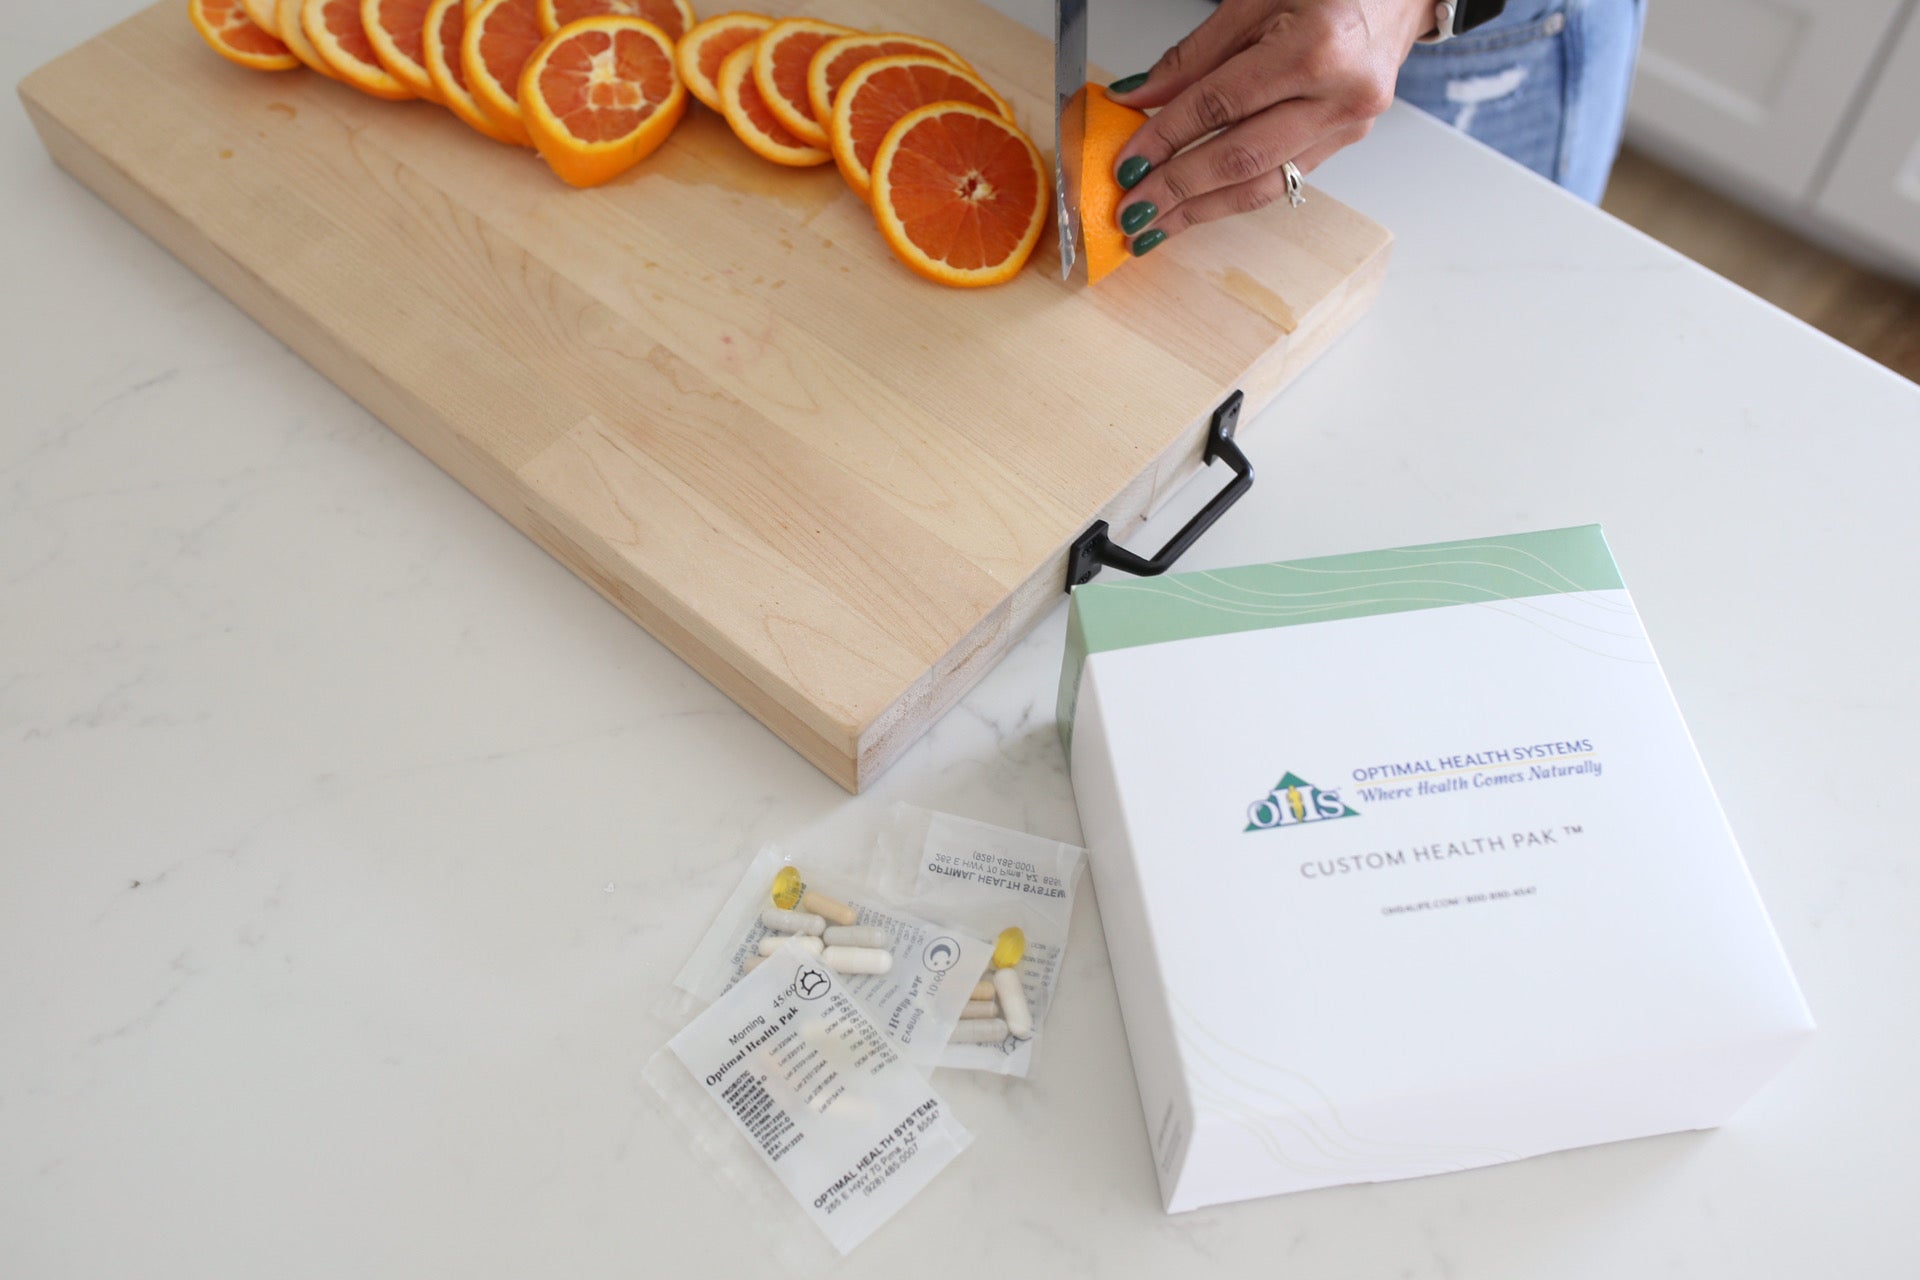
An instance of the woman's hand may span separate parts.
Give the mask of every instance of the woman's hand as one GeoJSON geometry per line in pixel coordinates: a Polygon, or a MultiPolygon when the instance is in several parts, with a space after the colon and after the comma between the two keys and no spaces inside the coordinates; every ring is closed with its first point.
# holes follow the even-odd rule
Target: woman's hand
{"type": "Polygon", "coordinates": [[[1265,206],[1286,193],[1282,165],[1290,160],[1305,174],[1337,150],[1362,138],[1391,102],[1399,69],[1416,39],[1434,27],[1433,0],[1223,0],[1217,11],[1158,61],[1150,72],[1116,81],[1108,90],[1115,100],[1137,108],[1161,107],[1120,153],[1115,176],[1128,191],[1117,216],[1137,256],[1191,225],[1265,206]]]}

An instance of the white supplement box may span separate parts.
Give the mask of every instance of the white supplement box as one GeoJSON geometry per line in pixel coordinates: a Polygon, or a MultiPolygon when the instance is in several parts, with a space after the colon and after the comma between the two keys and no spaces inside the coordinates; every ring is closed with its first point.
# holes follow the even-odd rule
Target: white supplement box
{"type": "Polygon", "coordinates": [[[1786,1063],[1814,1029],[1809,1013],[1599,528],[1584,528],[1085,586],[1074,592],[1059,714],[1163,1202],[1168,1212],[1329,1185],[1425,1176],[1597,1143],[1721,1124],[1786,1063]]]}

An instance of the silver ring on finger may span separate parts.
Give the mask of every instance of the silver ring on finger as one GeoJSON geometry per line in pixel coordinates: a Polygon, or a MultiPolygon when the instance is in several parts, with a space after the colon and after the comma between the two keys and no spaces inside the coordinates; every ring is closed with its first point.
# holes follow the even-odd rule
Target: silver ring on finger
{"type": "Polygon", "coordinates": [[[1303,186],[1303,177],[1297,166],[1291,160],[1282,164],[1286,194],[1291,207],[1298,208],[1306,202],[1303,186]]]}

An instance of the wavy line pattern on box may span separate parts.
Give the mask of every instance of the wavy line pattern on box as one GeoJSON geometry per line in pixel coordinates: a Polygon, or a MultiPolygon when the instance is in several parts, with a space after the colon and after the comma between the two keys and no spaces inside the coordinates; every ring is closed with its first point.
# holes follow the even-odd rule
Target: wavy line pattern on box
{"type": "Polygon", "coordinates": [[[1173,1007],[1180,1052],[1187,1060],[1196,1137],[1202,1120],[1234,1123],[1264,1151],[1275,1165],[1307,1175],[1341,1177],[1411,1176],[1469,1168],[1521,1158],[1521,1154],[1501,1148],[1374,1141],[1359,1135],[1343,1118],[1328,1091],[1300,1072],[1245,1051],[1206,1025],[1176,998],[1173,1007]],[[1288,1081],[1289,1088],[1279,1089],[1254,1081],[1288,1081]]]}

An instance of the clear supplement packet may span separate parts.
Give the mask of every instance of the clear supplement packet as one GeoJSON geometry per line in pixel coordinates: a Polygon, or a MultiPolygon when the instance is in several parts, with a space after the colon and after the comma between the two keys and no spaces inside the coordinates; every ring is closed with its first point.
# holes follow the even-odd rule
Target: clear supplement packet
{"type": "MultiPolygon", "coordinates": [[[[993,942],[961,928],[937,923],[886,904],[879,895],[799,866],[808,889],[826,895],[853,909],[857,927],[877,928],[886,934],[882,949],[892,957],[887,973],[834,975],[865,1005],[908,1061],[930,1067],[942,1061],[947,1043],[963,1013],[978,973],[988,964],[993,942]]],[[[752,860],[738,885],[676,979],[677,986],[703,1002],[712,1002],[728,991],[779,936],[763,922],[776,875],[796,862],[781,850],[770,846],[752,860]]]]}
{"type": "MultiPolygon", "coordinates": [[[[902,905],[993,939],[1013,925],[1024,931],[1026,947],[1017,967],[1034,1029],[1032,1037],[979,1044],[949,1044],[938,1060],[939,1065],[1025,1076],[1031,1070],[1064,955],[1071,917],[1073,896],[1085,853],[1080,847],[913,806],[897,805],[876,844],[869,879],[880,893],[902,905]]],[[[974,980],[983,977],[984,969],[967,971],[974,980]]]]}
{"type": "MultiPolygon", "coordinates": [[[[698,1015],[646,1064],[645,1076],[729,1182],[755,1202],[778,1203],[778,1196],[746,1158],[742,1140],[839,1255],[848,1253],[901,1208],[966,1147],[972,1139],[922,1074],[906,1062],[841,975],[830,971],[817,955],[788,940],[698,1015]]],[[[783,1239],[782,1263],[804,1269],[802,1249],[783,1239]]]]}

